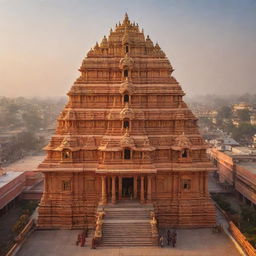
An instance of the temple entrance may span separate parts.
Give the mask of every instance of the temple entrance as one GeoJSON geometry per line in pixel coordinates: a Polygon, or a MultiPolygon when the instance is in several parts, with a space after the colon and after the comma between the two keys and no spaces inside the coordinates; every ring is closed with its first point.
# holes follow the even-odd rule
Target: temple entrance
{"type": "Polygon", "coordinates": [[[122,178],[122,198],[132,199],[133,197],[134,185],[133,178],[122,178]]]}

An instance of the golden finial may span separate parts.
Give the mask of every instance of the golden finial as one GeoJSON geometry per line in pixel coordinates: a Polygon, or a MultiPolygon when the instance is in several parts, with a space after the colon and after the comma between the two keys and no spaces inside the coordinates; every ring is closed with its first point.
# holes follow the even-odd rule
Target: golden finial
{"type": "Polygon", "coordinates": [[[125,13],[125,17],[122,23],[122,25],[129,25],[130,23],[130,22],[127,12],[125,13]]]}

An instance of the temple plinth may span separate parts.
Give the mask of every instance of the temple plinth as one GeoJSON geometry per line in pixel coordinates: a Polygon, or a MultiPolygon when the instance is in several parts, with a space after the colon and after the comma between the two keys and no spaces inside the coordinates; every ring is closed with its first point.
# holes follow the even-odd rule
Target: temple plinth
{"type": "Polygon", "coordinates": [[[136,200],[142,204],[153,204],[159,226],[188,227],[205,227],[215,225],[215,209],[209,197],[207,186],[207,173],[213,168],[206,155],[207,146],[198,131],[197,120],[183,100],[184,93],[180,85],[172,75],[173,69],[167,57],[158,44],[154,44],[149,36],[145,37],[142,30],[126,16],[120,24],[91,49],[83,60],[79,70],[81,74],[68,93],[69,101],[58,118],[56,132],[45,149],[47,153],[45,160],[39,165],[38,170],[44,174],[45,182],[44,194],[40,203],[38,223],[39,228],[74,228],[95,227],[96,210],[99,204],[117,204],[123,200],[136,200]]]}

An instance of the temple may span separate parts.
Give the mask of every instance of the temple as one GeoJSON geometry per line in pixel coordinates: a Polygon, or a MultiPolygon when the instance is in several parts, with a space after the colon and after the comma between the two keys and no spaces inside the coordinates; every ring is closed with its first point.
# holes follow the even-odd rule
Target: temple
{"type": "Polygon", "coordinates": [[[207,147],[198,130],[197,119],[183,101],[184,92],[172,74],[174,69],[159,45],[152,42],[149,36],[145,37],[143,32],[137,24],[131,22],[126,14],[122,23],[117,24],[115,28],[89,51],[83,60],[80,68],[81,76],[75,81],[68,94],[69,100],[59,117],[55,134],[45,148],[47,155],[44,161],[39,165],[38,170],[44,174],[45,186],[39,209],[38,226],[42,228],[64,228],[69,229],[89,227],[95,228],[97,213],[100,206],[113,206],[127,202],[135,202],[140,205],[150,205],[154,211],[159,227],[207,227],[215,225],[215,210],[208,193],[208,172],[214,168],[207,158],[206,151],[207,147]]]}

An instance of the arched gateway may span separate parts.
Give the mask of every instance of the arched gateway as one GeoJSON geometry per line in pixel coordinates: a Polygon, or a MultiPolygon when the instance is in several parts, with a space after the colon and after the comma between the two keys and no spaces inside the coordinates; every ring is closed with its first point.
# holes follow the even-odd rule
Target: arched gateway
{"type": "Polygon", "coordinates": [[[47,156],[37,169],[44,174],[45,186],[39,209],[38,226],[42,228],[73,228],[94,227],[96,212],[99,205],[117,204],[124,200],[136,200],[143,205],[152,204],[159,226],[192,227],[201,227],[212,226],[215,222],[215,209],[209,197],[207,185],[207,174],[212,167],[206,156],[206,145],[199,133],[195,117],[181,98],[185,95],[180,85],[172,75],[173,68],[158,44],[153,44],[148,35],[146,39],[136,23],[131,23],[127,15],[123,21],[98,45],[89,51],[80,68],[81,74],[68,93],[69,100],[59,117],[56,132],[46,147],[47,156]]]}

